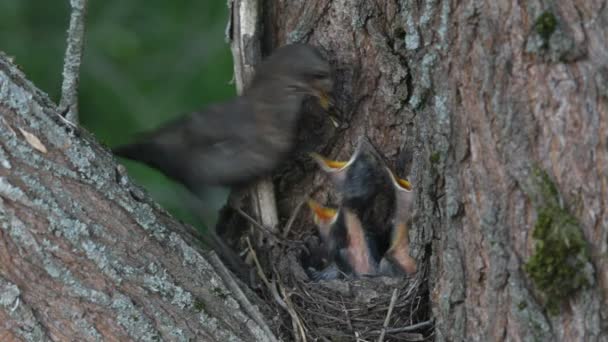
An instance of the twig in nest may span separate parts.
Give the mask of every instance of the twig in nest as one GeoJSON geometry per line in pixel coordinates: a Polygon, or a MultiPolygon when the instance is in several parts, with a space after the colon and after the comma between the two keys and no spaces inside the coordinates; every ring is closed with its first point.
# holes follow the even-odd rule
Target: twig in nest
{"type": "Polygon", "coordinates": [[[273,236],[269,229],[268,229],[258,222],[255,219],[238,207],[233,207],[233,209],[237,211],[240,215],[252,224],[257,228],[261,230],[271,236],[273,236]]]}
{"type": "MultiPolygon", "coordinates": [[[[292,279],[282,273],[292,303],[306,330],[307,338],[323,341],[339,340],[368,341],[378,342],[380,334],[384,336],[379,341],[395,340],[423,340],[423,335],[419,331],[430,332],[426,325],[407,326],[420,321],[415,320],[420,315],[418,306],[421,306],[424,277],[416,277],[404,282],[377,282],[372,279],[366,279],[334,283],[311,283],[302,281],[298,278],[293,278],[294,283],[289,283],[292,279]],[[373,303],[367,302],[364,297],[369,289],[373,289],[378,295],[373,303]],[[410,313],[410,308],[416,310],[410,313]]],[[[291,321],[293,326],[298,326],[291,321]]],[[[298,332],[295,328],[291,331],[298,332]]]]}
{"type": "Polygon", "coordinates": [[[371,333],[377,334],[381,333],[385,331],[387,333],[398,333],[409,332],[424,328],[431,327],[434,323],[434,319],[432,319],[425,321],[421,322],[408,326],[397,328],[393,328],[383,329],[382,331],[378,330],[372,331],[371,333]]]}
{"type": "Polygon", "coordinates": [[[353,331],[354,330],[352,325],[348,311],[344,302],[343,298],[341,298],[342,303],[342,307],[346,318],[346,320],[349,330],[353,331]]]}
{"type": "MultiPolygon", "coordinates": [[[[304,330],[304,326],[297,313],[294,307],[293,303],[289,297],[286,293],[284,286],[279,285],[284,300],[288,306],[288,310],[287,310],[291,317],[297,327],[297,331],[301,337],[302,341],[307,342],[306,334],[304,330]]],[[[298,341],[299,339],[297,334],[294,330],[294,336],[298,341]]]]}
{"type": "Polygon", "coordinates": [[[263,269],[257,257],[257,255],[250,241],[249,237],[246,237],[246,241],[252,257],[256,266],[256,268],[258,272],[258,274],[268,288],[270,288],[271,285],[263,270],[263,269]]]}
{"type": "Polygon", "coordinates": [[[294,210],[294,211],[288,221],[282,235],[283,238],[287,238],[288,235],[296,218],[305,202],[306,201],[302,200],[298,204],[294,210]]]}
{"type": "Polygon", "coordinates": [[[272,295],[277,304],[286,310],[289,310],[285,302],[281,298],[277,290],[275,282],[270,282],[266,276],[260,263],[256,253],[250,241],[249,237],[246,237],[246,241],[249,249],[251,257],[252,257],[259,275],[262,280],[272,295]]]}
{"type": "Polygon", "coordinates": [[[386,331],[395,305],[398,293],[398,289],[396,287],[393,291],[388,310],[386,317],[384,321],[382,330],[380,335],[378,339],[378,342],[383,342],[386,331]]]}
{"type": "Polygon", "coordinates": [[[302,242],[289,240],[285,240],[277,236],[271,231],[266,227],[258,222],[252,217],[241,209],[236,207],[232,208],[255,227],[259,229],[265,234],[269,237],[273,239],[274,241],[286,246],[290,246],[290,244],[294,244],[303,245],[304,243],[302,242]]]}
{"type": "Polygon", "coordinates": [[[255,219],[245,212],[240,208],[236,207],[232,208],[255,227],[262,231],[262,233],[263,233],[271,238],[276,242],[282,243],[282,241],[277,237],[276,237],[274,233],[255,220],[255,219]]]}
{"type": "Polygon", "coordinates": [[[288,234],[289,234],[294,223],[300,211],[303,206],[311,196],[321,188],[321,186],[317,185],[303,197],[303,198],[297,205],[292,214],[288,220],[286,225],[283,231],[282,236],[284,239],[287,238],[288,234]]]}
{"type": "Polygon", "coordinates": [[[435,320],[431,319],[426,321],[425,321],[409,326],[398,328],[387,329],[386,331],[389,333],[393,333],[408,332],[432,326],[435,320]]]}
{"type": "Polygon", "coordinates": [[[291,299],[289,295],[286,294],[285,288],[282,282],[281,275],[273,266],[273,271],[276,276],[278,283],[278,287],[281,291],[284,301],[287,305],[287,310],[289,314],[292,319],[292,325],[294,333],[294,337],[296,341],[302,340],[303,341],[307,341],[304,323],[303,323],[298,314],[296,308],[291,299]],[[300,333],[300,336],[297,335],[296,331],[300,333]]]}
{"type": "Polygon", "coordinates": [[[272,285],[269,289],[272,295],[275,300],[283,309],[288,310],[289,310],[287,305],[286,304],[281,298],[279,293],[277,289],[277,284],[273,281],[272,280],[272,285]]]}
{"type": "Polygon", "coordinates": [[[359,336],[361,335],[357,332],[355,332],[356,342],[370,342],[366,340],[359,336]]]}

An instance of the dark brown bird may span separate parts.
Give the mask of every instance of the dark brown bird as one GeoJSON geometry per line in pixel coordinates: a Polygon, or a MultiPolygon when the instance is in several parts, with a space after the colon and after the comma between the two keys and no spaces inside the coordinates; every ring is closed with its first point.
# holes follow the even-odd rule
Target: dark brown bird
{"type": "Polygon", "coordinates": [[[411,221],[414,196],[411,183],[404,179],[399,178],[387,167],[386,171],[392,181],[395,193],[395,204],[391,244],[380,263],[380,274],[392,276],[396,275],[405,274],[410,275],[416,272],[417,268],[415,260],[409,255],[409,225],[411,221]]]}
{"type": "Polygon", "coordinates": [[[332,85],[330,66],[317,49],[306,44],[294,44],[279,48],[256,68],[256,73],[248,89],[240,96],[231,101],[209,107],[205,110],[190,114],[144,135],[138,141],[112,149],[116,155],[141,162],[160,170],[169,177],[181,182],[190,190],[197,194],[209,185],[238,186],[247,184],[272,172],[288,155],[293,147],[298,120],[303,101],[310,96],[318,98],[322,106],[327,109],[332,85]]]}
{"type": "Polygon", "coordinates": [[[329,280],[338,278],[342,275],[357,277],[376,274],[378,266],[378,254],[373,240],[354,212],[346,208],[336,209],[324,207],[311,200],[309,206],[313,213],[313,220],[318,228],[325,250],[330,262],[329,266],[318,272],[311,272],[313,280],[329,280]]]}

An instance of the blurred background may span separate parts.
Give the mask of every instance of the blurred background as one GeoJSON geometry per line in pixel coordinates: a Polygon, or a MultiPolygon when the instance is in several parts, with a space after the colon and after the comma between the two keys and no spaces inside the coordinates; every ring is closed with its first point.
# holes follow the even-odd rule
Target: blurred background
{"type": "MultiPolygon", "coordinates": [[[[235,89],[232,83],[232,57],[224,36],[228,15],[226,0],[186,1],[133,0],[129,1],[88,1],[86,42],[81,77],[79,100],[81,124],[108,147],[131,141],[138,132],[154,128],[173,118],[234,96],[235,89]]],[[[70,11],[69,0],[55,1],[51,7],[48,2],[39,0],[0,0],[0,50],[11,56],[32,81],[58,104],[60,98],[62,66],[70,11]]],[[[204,229],[199,217],[189,210],[187,204],[190,196],[184,188],[170,181],[157,172],[136,163],[120,160],[129,170],[130,176],[176,217],[204,229]]]]}

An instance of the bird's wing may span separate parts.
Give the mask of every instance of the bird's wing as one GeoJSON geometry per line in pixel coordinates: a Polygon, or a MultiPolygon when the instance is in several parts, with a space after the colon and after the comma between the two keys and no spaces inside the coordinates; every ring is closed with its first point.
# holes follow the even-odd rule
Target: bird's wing
{"type": "Polygon", "coordinates": [[[251,107],[245,99],[239,98],[233,101],[212,106],[203,111],[196,112],[177,119],[153,131],[140,136],[138,140],[133,143],[113,149],[114,153],[123,157],[138,161],[160,170],[168,176],[181,182],[193,191],[204,183],[224,183],[220,180],[218,181],[212,177],[223,178],[221,172],[226,166],[226,160],[241,151],[245,141],[249,135],[253,134],[252,130],[251,107]]]}

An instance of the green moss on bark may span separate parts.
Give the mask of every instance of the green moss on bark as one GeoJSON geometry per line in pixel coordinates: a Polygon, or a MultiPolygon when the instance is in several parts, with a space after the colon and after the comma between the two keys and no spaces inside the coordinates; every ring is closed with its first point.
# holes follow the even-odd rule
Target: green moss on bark
{"type": "Polygon", "coordinates": [[[551,36],[555,31],[557,26],[557,19],[554,14],[548,11],[544,11],[535,21],[535,25],[534,26],[535,30],[546,43],[547,43],[551,36]]]}
{"type": "Polygon", "coordinates": [[[439,152],[438,153],[437,151],[432,153],[429,159],[432,165],[433,164],[437,164],[439,161],[441,156],[439,152]]]}
{"type": "Polygon", "coordinates": [[[557,188],[545,171],[537,168],[534,172],[536,187],[542,200],[535,202],[538,215],[533,232],[533,237],[536,241],[534,253],[524,267],[537,288],[542,292],[546,308],[550,314],[557,314],[562,303],[569,298],[580,289],[590,284],[588,272],[590,261],[587,245],[577,219],[559,205],[559,194],[557,188]]]}

